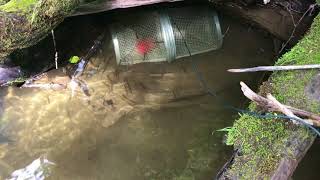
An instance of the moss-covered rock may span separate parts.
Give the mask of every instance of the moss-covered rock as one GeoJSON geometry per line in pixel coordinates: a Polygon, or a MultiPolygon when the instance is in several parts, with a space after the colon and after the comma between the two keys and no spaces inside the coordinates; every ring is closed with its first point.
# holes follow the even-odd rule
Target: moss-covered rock
{"type": "Polygon", "coordinates": [[[37,0],[12,0],[7,3],[1,6],[0,9],[6,12],[19,12],[23,13],[24,12],[29,12],[27,11],[32,10],[37,2],[37,0]]]}
{"type": "Polygon", "coordinates": [[[35,44],[45,37],[51,29],[55,27],[69,14],[80,4],[80,0],[45,0],[47,1],[39,0],[12,0],[0,6],[0,58],[6,56],[14,50],[24,48],[35,44]]]}
{"type": "MultiPolygon", "coordinates": [[[[306,127],[294,125],[286,120],[276,119],[261,119],[244,114],[235,122],[233,127],[229,130],[227,144],[234,145],[234,149],[239,149],[240,153],[236,157],[233,164],[226,174],[228,178],[233,177],[244,179],[268,179],[272,177],[280,166],[280,161],[284,159],[293,159],[299,161],[312,143],[315,137],[306,127]]],[[[317,113],[319,113],[319,101],[311,98],[307,93],[306,88],[313,78],[318,72],[314,70],[307,70],[303,71],[290,71],[273,73],[268,82],[261,87],[261,93],[271,93],[281,102],[285,104],[317,113]]],[[[320,14],[315,19],[310,31],[290,52],[286,53],[283,57],[278,60],[277,65],[302,64],[320,64],[320,14]]],[[[254,111],[259,110],[253,103],[249,108],[254,111]]]]}

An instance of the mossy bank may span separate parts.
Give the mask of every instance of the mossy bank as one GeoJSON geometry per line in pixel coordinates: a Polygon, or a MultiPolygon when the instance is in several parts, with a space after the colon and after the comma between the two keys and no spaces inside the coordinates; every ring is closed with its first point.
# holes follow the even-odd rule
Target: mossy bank
{"type": "MultiPolygon", "coordinates": [[[[246,114],[242,114],[239,119],[235,122],[233,127],[229,130],[227,142],[228,145],[233,145],[239,152],[230,168],[224,175],[228,178],[251,179],[265,179],[274,178],[275,174],[279,174],[279,170],[285,161],[285,159],[299,162],[313,141],[316,136],[303,126],[296,126],[286,120],[276,119],[261,119],[246,114]]],[[[306,70],[302,71],[296,71],[276,72],[272,74],[268,81],[263,84],[260,88],[260,94],[272,93],[281,103],[317,113],[319,113],[319,101],[316,96],[317,94],[314,89],[310,88],[317,77],[318,70],[306,70]]],[[[276,62],[276,65],[291,65],[320,64],[320,14],[315,19],[309,32],[299,43],[276,62]]],[[[252,103],[249,108],[253,111],[259,111],[259,108],[252,103]]],[[[292,174],[286,174],[289,176],[292,174]]]]}
{"type": "Polygon", "coordinates": [[[48,0],[44,1],[40,0],[14,0],[8,1],[4,0],[0,0],[0,58],[6,56],[16,49],[28,47],[35,44],[45,37],[49,34],[50,30],[57,26],[58,24],[80,4],[80,0],[48,0]]]}

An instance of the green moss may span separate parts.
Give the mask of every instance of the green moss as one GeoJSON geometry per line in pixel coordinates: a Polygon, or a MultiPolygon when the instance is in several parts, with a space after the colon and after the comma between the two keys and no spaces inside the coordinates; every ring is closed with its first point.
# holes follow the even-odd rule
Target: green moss
{"type": "Polygon", "coordinates": [[[276,162],[279,157],[281,156],[281,152],[278,152],[278,149],[283,149],[285,144],[283,137],[288,136],[286,129],[285,121],[270,119],[265,119],[261,120],[246,114],[240,116],[240,118],[234,125],[232,130],[228,133],[227,143],[234,145],[235,148],[241,150],[241,153],[252,156],[255,158],[259,158],[260,163],[266,164],[263,166],[257,166],[257,171],[262,173],[268,170],[272,170],[274,168],[270,162],[276,162]],[[268,164],[268,166],[265,165],[268,164]]]}
{"type": "Polygon", "coordinates": [[[237,157],[234,162],[231,169],[228,173],[231,176],[241,176],[242,179],[259,179],[260,177],[264,177],[276,169],[280,159],[284,156],[295,158],[296,151],[299,150],[299,144],[295,143],[291,143],[298,139],[301,141],[308,141],[311,135],[309,130],[305,127],[293,126],[287,121],[279,119],[259,119],[246,114],[244,114],[236,121],[232,129],[228,134],[227,143],[233,145],[235,149],[239,149],[242,155],[237,157]]]}
{"type": "MultiPolygon", "coordinates": [[[[305,87],[310,81],[312,77],[319,73],[315,70],[309,70],[305,71],[290,71],[274,73],[271,79],[273,86],[274,91],[273,93],[277,99],[285,104],[291,105],[296,107],[315,112],[319,112],[319,103],[311,99],[307,98],[304,91],[305,87]]],[[[312,31],[301,41],[287,53],[283,57],[278,60],[277,65],[283,65],[294,64],[298,65],[311,64],[320,64],[320,18],[319,16],[315,18],[312,28],[312,31]]]]}
{"type": "MultiPolygon", "coordinates": [[[[233,128],[228,132],[227,144],[232,145],[241,151],[242,155],[237,157],[228,174],[231,176],[240,176],[245,179],[254,179],[255,177],[264,178],[269,178],[267,174],[272,174],[272,171],[276,169],[279,161],[283,156],[294,157],[297,149],[301,148],[299,142],[293,143],[298,139],[300,143],[310,141],[314,138],[313,134],[303,126],[297,126],[293,125],[289,122],[283,120],[265,119],[261,119],[247,115],[242,115],[234,124],[233,128]]],[[[314,70],[306,71],[290,71],[273,73],[268,82],[268,85],[264,84],[264,86],[271,86],[266,88],[262,87],[262,91],[266,90],[273,94],[279,101],[285,104],[315,112],[319,112],[319,103],[315,100],[308,98],[305,92],[305,87],[318,72],[314,70]]],[[[302,64],[320,64],[320,14],[315,19],[310,31],[307,36],[302,39],[299,43],[281,58],[278,60],[277,65],[302,64]]],[[[256,111],[259,109],[256,105],[251,104],[250,109],[256,111]]],[[[264,94],[267,92],[261,92],[264,94]]]]}
{"type": "Polygon", "coordinates": [[[6,56],[16,49],[20,49],[28,47],[33,45],[45,38],[48,33],[60,23],[62,22],[65,17],[69,15],[72,11],[74,9],[80,4],[80,0],[48,0],[44,1],[40,0],[12,0],[4,5],[0,6],[0,19],[2,19],[2,27],[5,27],[0,30],[0,58],[6,56]]]}
{"type": "Polygon", "coordinates": [[[303,109],[317,113],[318,111],[319,113],[319,105],[318,101],[308,98],[305,93],[305,87],[309,84],[311,79],[315,76],[317,72],[312,70],[308,71],[285,72],[279,73],[276,75],[272,76],[271,80],[273,83],[273,92],[272,92],[279,101],[285,104],[293,106],[298,108],[303,109]]]}
{"type": "Polygon", "coordinates": [[[1,6],[0,5],[0,10],[7,12],[27,12],[34,7],[38,0],[12,0],[7,3],[1,6]]]}

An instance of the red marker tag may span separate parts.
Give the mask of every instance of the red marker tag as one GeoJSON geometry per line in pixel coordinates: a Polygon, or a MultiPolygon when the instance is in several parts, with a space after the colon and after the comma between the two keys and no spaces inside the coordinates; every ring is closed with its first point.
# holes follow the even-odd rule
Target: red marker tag
{"type": "Polygon", "coordinates": [[[139,54],[143,55],[150,52],[151,51],[155,48],[155,44],[153,40],[151,39],[143,39],[139,40],[136,44],[136,50],[139,54]]]}

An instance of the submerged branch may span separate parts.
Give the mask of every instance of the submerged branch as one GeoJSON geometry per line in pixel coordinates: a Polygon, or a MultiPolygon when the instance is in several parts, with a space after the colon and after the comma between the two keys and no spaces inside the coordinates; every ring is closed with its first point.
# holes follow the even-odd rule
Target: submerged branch
{"type": "Polygon", "coordinates": [[[312,65],[300,65],[282,66],[261,66],[250,68],[246,68],[232,69],[228,69],[228,72],[237,73],[250,72],[267,71],[280,71],[297,70],[315,69],[320,69],[320,64],[314,64],[312,65]]]}

